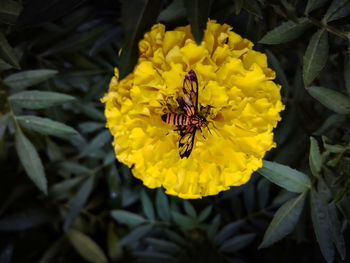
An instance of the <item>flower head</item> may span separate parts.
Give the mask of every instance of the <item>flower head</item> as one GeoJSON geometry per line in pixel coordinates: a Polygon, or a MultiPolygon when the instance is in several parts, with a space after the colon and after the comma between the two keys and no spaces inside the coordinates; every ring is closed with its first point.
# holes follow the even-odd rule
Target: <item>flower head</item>
{"type": "Polygon", "coordinates": [[[133,168],[133,175],[142,180],[145,185],[151,188],[163,186],[167,194],[176,195],[182,198],[198,198],[209,195],[214,195],[233,186],[242,185],[248,181],[252,173],[262,166],[262,159],[267,151],[275,147],[272,130],[280,119],[279,113],[284,107],[281,101],[280,86],[274,83],[275,72],[268,68],[266,55],[253,50],[253,43],[231,31],[231,27],[225,24],[221,25],[212,20],[207,25],[201,46],[196,45],[189,26],[177,28],[171,31],[165,31],[165,26],[161,24],[154,25],[139,43],[140,56],[134,71],[122,80],[118,82],[118,68],[110,83],[109,91],[102,100],[106,103],[105,113],[107,120],[107,125],[114,137],[113,143],[118,160],[133,168]],[[179,151],[179,141],[182,135],[175,131],[179,126],[171,125],[161,119],[164,114],[173,112],[179,114],[184,112],[178,102],[183,96],[183,81],[192,69],[198,80],[198,110],[204,116],[208,126],[196,130],[192,152],[188,157],[181,158],[179,151]]]}

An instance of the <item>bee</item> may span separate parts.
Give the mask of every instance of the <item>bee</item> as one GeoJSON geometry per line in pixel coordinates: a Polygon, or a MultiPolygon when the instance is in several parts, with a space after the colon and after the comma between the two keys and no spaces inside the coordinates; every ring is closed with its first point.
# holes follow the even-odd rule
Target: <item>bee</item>
{"type": "Polygon", "coordinates": [[[198,108],[198,80],[196,75],[194,71],[190,70],[184,79],[183,86],[183,90],[184,96],[178,100],[179,108],[185,113],[175,113],[173,112],[164,114],[160,117],[165,123],[178,126],[178,128],[174,131],[179,131],[180,138],[178,143],[179,149],[179,154],[181,158],[187,157],[187,159],[190,155],[194,145],[195,135],[198,128],[203,135],[201,128],[208,126],[208,122],[205,117],[200,114],[198,108]]]}

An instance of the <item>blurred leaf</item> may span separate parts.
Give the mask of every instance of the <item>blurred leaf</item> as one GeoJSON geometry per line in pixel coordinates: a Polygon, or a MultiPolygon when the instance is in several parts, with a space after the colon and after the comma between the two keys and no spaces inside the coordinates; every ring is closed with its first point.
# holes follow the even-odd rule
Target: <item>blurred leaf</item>
{"type": "Polygon", "coordinates": [[[39,109],[46,108],[72,101],[76,98],[69,95],[53,92],[32,90],[30,91],[24,91],[16,93],[10,96],[9,99],[14,104],[24,108],[31,109],[39,109]]]}
{"type": "Polygon", "coordinates": [[[151,251],[140,251],[142,252],[136,251],[134,255],[143,260],[140,262],[149,262],[153,263],[162,262],[175,262],[176,260],[177,259],[167,254],[151,251]]]}
{"type": "Polygon", "coordinates": [[[329,49],[328,40],[328,32],[324,29],[320,29],[312,36],[307,48],[307,49],[303,58],[303,78],[305,86],[307,86],[316,78],[327,62],[329,49]]]}
{"type": "Polygon", "coordinates": [[[83,208],[87,201],[92,191],[93,187],[94,180],[94,176],[92,175],[91,177],[90,175],[82,185],[76,194],[71,200],[69,204],[69,208],[65,219],[63,227],[66,231],[71,225],[80,212],[83,208]]]}
{"type": "Polygon", "coordinates": [[[87,156],[94,156],[94,153],[100,148],[110,141],[111,135],[109,130],[103,130],[83,149],[80,154],[79,157],[80,158],[87,156]]]}
{"type": "Polygon", "coordinates": [[[44,134],[56,136],[65,139],[70,139],[69,136],[77,135],[78,133],[77,131],[70,127],[62,123],[46,118],[39,117],[35,116],[31,116],[27,115],[29,116],[17,116],[15,117],[21,127],[27,129],[27,130],[31,130],[44,134]]]}
{"type": "Polygon", "coordinates": [[[305,10],[305,14],[307,14],[314,10],[323,6],[327,1],[328,0],[308,0],[307,5],[305,10]]]}
{"type": "Polygon", "coordinates": [[[212,205],[207,206],[204,210],[203,209],[199,216],[198,218],[199,222],[205,221],[207,218],[211,213],[212,209],[212,205]]]}
{"type": "Polygon", "coordinates": [[[88,121],[90,122],[83,122],[79,124],[79,129],[80,129],[82,133],[91,133],[101,129],[104,127],[105,127],[105,125],[104,123],[96,122],[88,121]]]}
{"type": "Polygon", "coordinates": [[[307,192],[304,192],[297,197],[292,199],[288,201],[279,208],[275,214],[268,228],[265,233],[263,240],[259,247],[260,248],[265,248],[280,240],[293,231],[298,221],[303,208],[307,192]]]}
{"type": "Polygon", "coordinates": [[[137,62],[138,56],[138,44],[139,40],[143,37],[144,33],[153,25],[154,25],[159,14],[162,5],[162,1],[152,0],[134,0],[132,6],[128,0],[122,0],[122,11],[121,20],[125,36],[119,63],[119,81],[125,77],[131,72],[132,72],[137,62]]]}
{"type": "Polygon", "coordinates": [[[106,256],[103,251],[94,240],[90,237],[79,231],[73,229],[69,229],[66,233],[67,237],[73,246],[83,259],[84,258],[87,262],[94,263],[101,263],[108,262],[108,260],[106,256]]]}
{"type": "Polygon", "coordinates": [[[316,139],[312,137],[310,137],[310,142],[309,161],[310,168],[312,172],[312,174],[317,178],[321,170],[322,162],[322,157],[319,148],[318,143],[316,139]]]}
{"type": "Polygon", "coordinates": [[[220,245],[228,238],[232,236],[236,233],[238,232],[239,228],[243,225],[245,221],[243,220],[238,220],[227,225],[221,229],[219,233],[218,232],[214,239],[215,244],[220,245]]]}
{"type": "Polygon", "coordinates": [[[72,173],[78,175],[78,176],[86,174],[85,175],[89,174],[92,175],[92,170],[87,167],[75,162],[65,161],[58,163],[60,171],[61,170],[65,172],[64,173],[68,174],[72,173]]]}
{"type": "Polygon", "coordinates": [[[115,229],[115,225],[113,222],[109,222],[108,225],[107,235],[107,239],[108,255],[112,262],[118,262],[121,258],[123,255],[123,250],[119,244],[119,238],[116,233],[115,229]]]}
{"type": "Polygon", "coordinates": [[[65,239],[61,237],[50,246],[42,256],[39,262],[40,263],[48,263],[53,262],[56,257],[62,252],[62,248],[66,242],[66,240],[65,239]]]}
{"type": "Polygon", "coordinates": [[[149,197],[145,191],[143,189],[141,192],[141,199],[143,211],[147,218],[151,220],[155,220],[155,215],[153,205],[149,197]]]}
{"type": "Polygon", "coordinates": [[[184,230],[189,230],[194,228],[197,226],[197,222],[196,220],[192,218],[181,214],[175,211],[171,211],[171,212],[174,222],[184,230]]]}
{"type": "Polygon", "coordinates": [[[184,200],[183,205],[184,203],[184,209],[187,214],[188,215],[193,218],[196,218],[197,217],[197,213],[193,206],[188,200],[184,200]]]}
{"type": "Polygon", "coordinates": [[[327,262],[333,262],[334,258],[334,248],[332,244],[331,234],[328,221],[327,214],[327,206],[316,191],[313,188],[311,191],[311,211],[312,221],[317,240],[319,244],[322,253],[327,262]]]}
{"type": "Polygon", "coordinates": [[[7,85],[13,89],[20,90],[24,89],[31,86],[35,85],[49,79],[58,73],[59,72],[55,70],[45,69],[41,69],[37,70],[31,70],[21,71],[17,73],[12,74],[5,77],[3,82],[7,85]]]}
{"type": "Polygon", "coordinates": [[[109,43],[114,42],[121,37],[122,31],[120,27],[114,27],[107,31],[96,40],[94,44],[89,51],[89,55],[92,56],[96,55],[99,52],[104,49],[106,45],[111,44],[109,43]]]}
{"type": "Polygon", "coordinates": [[[163,189],[159,188],[157,189],[156,198],[156,203],[157,213],[160,219],[165,220],[163,221],[169,222],[170,220],[170,211],[168,199],[166,195],[164,194],[163,189]]]}
{"type": "Polygon", "coordinates": [[[6,114],[0,117],[0,140],[2,139],[6,130],[9,120],[9,116],[10,115],[6,114]]]}
{"type": "Polygon", "coordinates": [[[311,183],[309,177],[302,173],[287,166],[272,162],[264,160],[263,163],[263,167],[258,170],[258,172],[271,182],[276,184],[292,192],[303,192],[311,188],[311,183]]]}
{"type": "Polygon", "coordinates": [[[268,201],[270,190],[270,185],[269,181],[263,178],[258,182],[257,188],[258,198],[259,207],[262,209],[265,208],[266,205],[268,201]]]}
{"type": "Polygon", "coordinates": [[[186,10],[184,4],[184,0],[173,0],[171,3],[171,4],[161,11],[158,17],[157,22],[162,22],[167,23],[179,20],[185,18],[186,14],[186,10]]]}
{"type": "Polygon", "coordinates": [[[276,71],[276,79],[278,83],[282,85],[282,91],[285,97],[288,97],[290,90],[289,84],[286,76],[278,60],[274,55],[273,53],[266,49],[267,50],[265,50],[268,57],[269,65],[270,65],[272,69],[276,71]]]}
{"type": "Polygon", "coordinates": [[[316,135],[320,135],[324,134],[329,130],[336,127],[341,126],[342,126],[344,121],[346,120],[346,116],[337,114],[333,114],[327,118],[322,125],[318,130],[313,133],[316,135]]]}
{"type": "Polygon", "coordinates": [[[219,228],[221,221],[221,217],[220,215],[216,215],[212,221],[207,231],[207,235],[210,240],[213,240],[219,228]]]}
{"type": "Polygon", "coordinates": [[[151,238],[146,238],[146,242],[148,243],[155,248],[155,249],[163,252],[167,252],[175,254],[180,252],[181,250],[181,248],[177,245],[171,242],[159,239],[151,238]]]}
{"type": "Polygon", "coordinates": [[[106,166],[110,165],[111,164],[116,161],[116,157],[113,149],[112,151],[108,152],[108,153],[103,162],[103,165],[106,166]]]}
{"type": "Polygon", "coordinates": [[[146,224],[148,225],[143,225],[139,226],[130,232],[125,236],[123,237],[119,243],[120,246],[123,246],[140,241],[140,239],[149,233],[153,227],[151,224],[146,224]]]}
{"type": "Polygon", "coordinates": [[[15,135],[15,144],[17,153],[20,160],[28,176],[43,193],[47,194],[47,181],[45,175],[44,168],[42,164],[41,160],[35,148],[31,142],[26,137],[18,126],[16,126],[15,135]]]}
{"type": "Polygon", "coordinates": [[[210,12],[211,6],[211,1],[209,0],[184,0],[184,5],[186,9],[187,14],[187,18],[190,24],[191,28],[191,32],[198,46],[199,45],[200,45],[202,41],[204,35],[204,31],[206,28],[206,26],[210,12]]]}
{"type": "Polygon", "coordinates": [[[252,242],[256,235],[255,233],[248,233],[250,234],[245,234],[236,236],[224,242],[220,247],[220,251],[228,253],[233,253],[240,250],[248,245],[252,242]]]}
{"type": "Polygon", "coordinates": [[[252,213],[255,207],[255,199],[256,201],[255,194],[255,189],[254,184],[252,184],[251,182],[246,185],[246,189],[243,192],[243,197],[244,205],[248,213],[252,213]]]}
{"type": "Polygon", "coordinates": [[[287,42],[295,39],[299,37],[308,27],[308,20],[305,18],[299,18],[297,23],[296,23],[292,21],[285,22],[283,23],[279,26],[266,33],[259,42],[259,43],[266,44],[278,44],[287,42]]]}
{"type": "Polygon", "coordinates": [[[326,107],[330,109],[339,114],[349,114],[350,112],[350,98],[349,98],[341,93],[327,88],[313,86],[308,88],[307,89],[307,90],[311,96],[317,100],[326,107]]]}
{"type": "Polygon", "coordinates": [[[82,182],[85,178],[85,176],[80,176],[78,177],[70,178],[55,184],[49,189],[49,195],[57,199],[62,197],[60,196],[64,196],[68,195],[70,190],[75,187],[82,183],[82,182]]]}
{"type": "Polygon", "coordinates": [[[81,102],[77,102],[73,104],[74,109],[75,108],[78,108],[79,110],[90,118],[97,121],[101,121],[105,123],[106,121],[106,119],[103,113],[90,104],[88,104],[81,102]]]}
{"type": "Polygon", "coordinates": [[[12,66],[17,69],[20,69],[19,63],[12,48],[5,37],[1,31],[0,34],[0,58],[1,58],[6,62],[12,66]]]}
{"type": "Polygon", "coordinates": [[[330,6],[327,11],[322,20],[326,25],[326,23],[349,15],[350,13],[350,2],[347,0],[333,0],[330,6]]]}
{"type": "Polygon", "coordinates": [[[126,224],[129,226],[137,226],[146,222],[148,221],[143,217],[139,215],[123,210],[112,210],[110,214],[116,221],[122,224],[126,224]]]}
{"type": "Polygon", "coordinates": [[[8,24],[15,24],[16,21],[22,9],[22,8],[21,4],[15,1],[9,0],[2,0],[0,3],[0,22],[8,24]]]}
{"type": "Polygon", "coordinates": [[[188,241],[186,240],[185,239],[175,232],[168,229],[166,229],[164,230],[169,239],[177,243],[178,244],[185,246],[188,244],[188,241]]]}
{"type": "Polygon", "coordinates": [[[340,255],[342,260],[344,260],[346,255],[346,250],[344,238],[342,232],[342,225],[337,215],[336,207],[334,203],[330,203],[327,207],[327,217],[331,233],[332,240],[336,247],[340,255]]]}
{"type": "Polygon", "coordinates": [[[0,218],[0,232],[6,232],[23,231],[37,226],[46,223],[50,220],[49,216],[44,211],[38,210],[31,208],[33,209],[29,209],[26,211],[19,211],[15,214],[10,215],[5,217],[0,218]]]}
{"type": "Polygon", "coordinates": [[[345,83],[345,87],[348,95],[350,95],[350,55],[349,53],[347,61],[344,64],[344,75],[343,73],[345,83]]]}
{"type": "Polygon", "coordinates": [[[262,13],[262,12],[258,3],[256,0],[246,0],[244,1],[243,2],[243,8],[250,13],[257,17],[261,19],[263,18],[262,13]]]}
{"type": "Polygon", "coordinates": [[[7,245],[0,253],[0,262],[3,263],[10,263],[12,262],[12,258],[14,246],[13,244],[9,244],[11,245],[7,245]]]}

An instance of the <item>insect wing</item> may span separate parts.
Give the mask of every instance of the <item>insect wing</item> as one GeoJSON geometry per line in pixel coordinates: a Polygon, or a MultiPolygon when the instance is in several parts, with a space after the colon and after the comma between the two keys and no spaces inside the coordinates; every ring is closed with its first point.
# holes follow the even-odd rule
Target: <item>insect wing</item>
{"type": "MultiPolygon", "coordinates": [[[[187,104],[188,105],[192,106],[195,113],[198,113],[198,82],[197,77],[194,71],[192,69],[185,77],[183,84],[184,100],[185,107],[187,104]]],[[[187,110],[184,108],[185,112],[187,110]]]]}
{"type": "Polygon", "coordinates": [[[194,126],[190,126],[192,127],[184,127],[184,129],[180,131],[180,137],[181,135],[179,142],[179,153],[181,158],[187,157],[188,158],[191,153],[192,150],[194,145],[194,140],[196,131],[196,127],[194,126]]]}

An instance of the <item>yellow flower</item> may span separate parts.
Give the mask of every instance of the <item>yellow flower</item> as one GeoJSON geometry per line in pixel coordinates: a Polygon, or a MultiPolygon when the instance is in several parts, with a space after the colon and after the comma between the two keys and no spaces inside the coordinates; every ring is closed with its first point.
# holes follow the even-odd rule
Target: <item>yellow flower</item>
{"type": "Polygon", "coordinates": [[[231,26],[217,24],[215,20],[209,20],[201,45],[197,46],[191,34],[189,26],[179,27],[172,31],[165,31],[165,26],[161,24],[154,25],[151,31],[146,34],[139,44],[140,56],[134,71],[122,80],[118,82],[118,68],[110,83],[109,91],[102,100],[106,104],[105,113],[107,120],[107,125],[114,137],[113,145],[118,160],[133,168],[133,175],[142,180],[145,185],[151,188],[164,186],[167,194],[174,195],[184,198],[199,198],[203,196],[214,195],[233,186],[242,185],[250,179],[252,173],[262,166],[262,160],[266,152],[275,146],[272,130],[280,119],[279,113],[284,107],[281,101],[280,90],[281,86],[274,83],[275,72],[268,68],[266,55],[252,49],[253,43],[233,32],[231,26]],[[184,77],[193,69],[197,76],[199,85],[199,103],[201,107],[211,106],[207,119],[209,123],[208,128],[202,128],[203,135],[197,130],[193,150],[188,158],[180,158],[178,143],[180,136],[177,132],[170,132],[177,128],[162,121],[161,116],[179,107],[176,101],[181,94],[184,77]]]}

